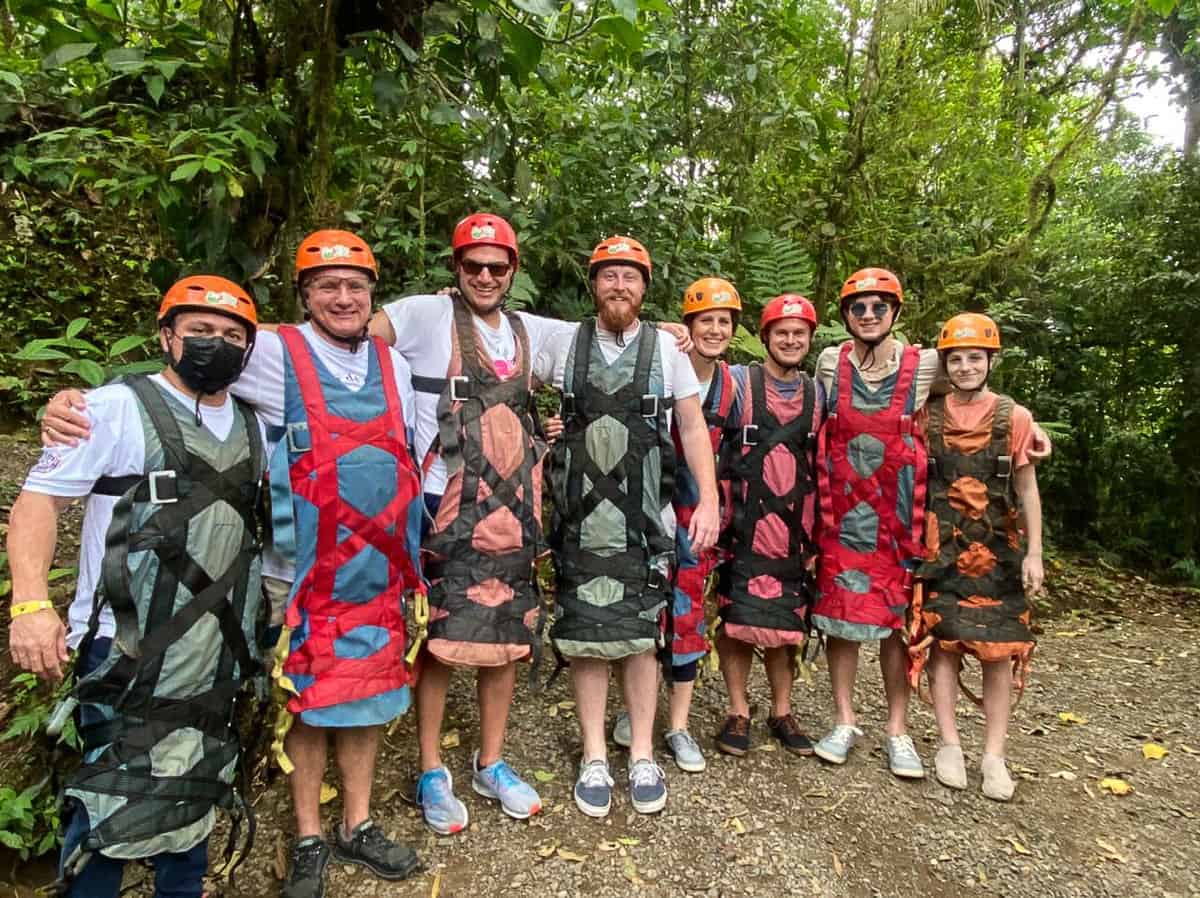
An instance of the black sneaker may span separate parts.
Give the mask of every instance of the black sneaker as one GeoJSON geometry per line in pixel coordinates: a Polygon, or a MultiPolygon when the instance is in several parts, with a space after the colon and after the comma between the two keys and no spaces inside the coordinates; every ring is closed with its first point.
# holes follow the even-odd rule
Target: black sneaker
{"type": "Polygon", "coordinates": [[[739,757],[745,755],[749,749],[750,743],[749,735],[750,723],[750,717],[729,714],[722,729],[715,738],[717,749],[723,753],[739,757]]]}
{"type": "Polygon", "coordinates": [[[791,714],[780,718],[768,717],[767,724],[770,734],[776,738],[787,751],[802,756],[810,756],[814,754],[814,746],[811,740],[804,732],[791,714]]]}
{"type": "Polygon", "coordinates": [[[338,861],[358,864],[366,867],[377,876],[386,880],[403,880],[419,870],[421,866],[414,849],[389,839],[380,827],[368,819],[354,829],[348,840],[343,839],[340,824],[337,828],[332,856],[338,861]]]}
{"type": "Polygon", "coordinates": [[[310,836],[296,841],[293,845],[289,872],[280,892],[281,898],[324,898],[324,872],[330,858],[330,848],[320,836],[310,836]]]}

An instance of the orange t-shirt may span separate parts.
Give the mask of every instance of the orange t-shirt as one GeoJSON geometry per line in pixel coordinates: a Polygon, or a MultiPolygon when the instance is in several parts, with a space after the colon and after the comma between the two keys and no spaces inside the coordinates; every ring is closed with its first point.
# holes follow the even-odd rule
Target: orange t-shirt
{"type": "MultiPolygon", "coordinates": [[[[943,430],[943,438],[947,448],[956,450],[966,454],[973,454],[982,450],[990,443],[993,417],[998,400],[997,394],[990,392],[970,402],[959,400],[953,392],[945,397],[945,412],[943,430]]],[[[1014,470],[1029,464],[1028,451],[1032,441],[1033,418],[1029,410],[1014,402],[1009,436],[1010,453],[1014,470]]]]}

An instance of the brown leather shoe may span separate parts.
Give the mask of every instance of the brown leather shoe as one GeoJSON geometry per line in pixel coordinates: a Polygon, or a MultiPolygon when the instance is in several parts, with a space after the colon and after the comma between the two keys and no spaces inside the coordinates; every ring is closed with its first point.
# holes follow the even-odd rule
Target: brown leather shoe
{"type": "Polygon", "coordinates": [[[812,741],[801,728],[792,715],[788,714],[781,718],[769,717],[767,723],[770,734],[779,740],[785,750],[800,756],[810,756],[814,754],[814,747],[812,741]]]}
{"type": "Polygon", "coordinates": [[[750,717],[729,714],[722,729],[715,738],[715,743],[720,752],[734,756],[744,756],[749,749],[750,743],[749,737],[750,717]]]}

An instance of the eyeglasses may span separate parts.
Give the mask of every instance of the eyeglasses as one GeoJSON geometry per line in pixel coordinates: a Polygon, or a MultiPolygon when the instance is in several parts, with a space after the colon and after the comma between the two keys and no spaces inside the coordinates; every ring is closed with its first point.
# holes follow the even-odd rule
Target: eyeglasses
{"type": "Polygon", "coordinates": [[[362,278],[340,278],[326,277],[311,282],[311,289],[320,295],[329,296],[340,295],[343,285],[351,295],[359,296],[368,293],[370,289],[370,281],[362,278]]]}
{"type": "Polygon", "coordinates": [[[873,317],[881,319],[885,317],[892,308],[891,304],[884,301],[876,301],[872,303],[868,303],[864,301],[857,301],[849,305],[849,311],[852,316],[856,318],[861,318],[865,317],[869,307],[873,317]]]}
{"type": "Polygon", "coordinates": [[[484,270],[488,271],[491,277],[498,279],[505,277],[512,268],[512,264],[505,262],[480,262],[468,259],[462,259],[460,264],[464,272],[469,276],[479,276],[484,270]]]}

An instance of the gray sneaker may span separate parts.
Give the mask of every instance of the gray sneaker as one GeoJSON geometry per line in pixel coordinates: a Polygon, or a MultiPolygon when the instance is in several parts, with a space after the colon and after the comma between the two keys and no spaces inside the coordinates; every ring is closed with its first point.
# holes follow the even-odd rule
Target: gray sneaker
{"type": "Polygon", "coordinates": [[[886,750],[890,771],[897,777],[909,779],[922,779],[926,776],[923,766],[910,735],[905,734],[886,738],[886,750]]]}
{"type": "Polygon", "coordinates": [[[614,784],[606,760],[581,761],[579,775],[574,788],[574,797],[578,808],[586,815],[599,818],[607,816],[611,807],[612,788],[614,784]]]}
{"type": "Polygon", "coordinates": [[[849,752],[858,737],[862,736],[864,732],[855,726],[846,724],[838,724],[823,738],[814,747],[814,753],[823,760],[838,765],[845,763],[849,752]]]}
{"type": "Polygon", "coordinates": [[[629,770],[629,779],[631,803],[636,811],[643,814],[659,813],[665,806],[667,793],[664,771],[650,759],[640,759],[633,762],[629,770]]]}
{"type": "Polygon", "coordinates": [[[686,729],[668,731],[665,735],[665,741],[674,758],[676,764],[682,771],[694,773],[701,772],[706,769],[706,761],[698,744],[686,729]]]}
{"type": "Polygon", "coordinates": [[[632,734],[630,718],[627,711],[622,710],[618,714],[614,722],[612,738],[615,744],[628,749],[632,743],[632,734]]]}

